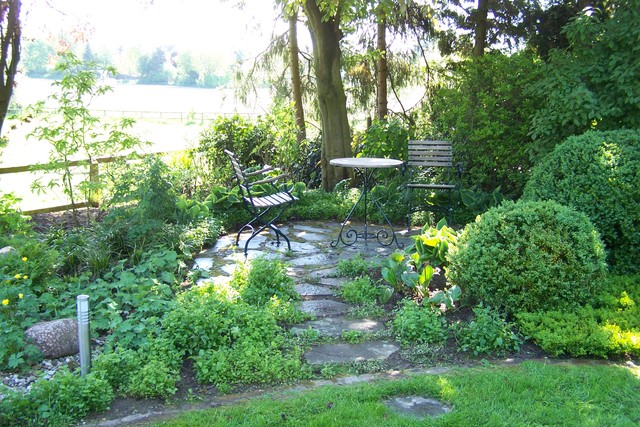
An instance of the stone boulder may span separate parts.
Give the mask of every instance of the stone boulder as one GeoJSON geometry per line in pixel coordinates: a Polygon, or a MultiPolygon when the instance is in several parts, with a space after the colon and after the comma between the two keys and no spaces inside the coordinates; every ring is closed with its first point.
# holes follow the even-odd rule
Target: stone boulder
{"type": "Polygon", "coordinates": [[[0,257],[6,256],[13,253],[16,253],[17,251],[16,249],[10,246],[6,246],[1,248],[0,249],[0,257]]]}
{"type": "Polygon", "coordinates": [[[78,333],[78,326],[76,318],[66,318],[52,321],[42,322],[36,324],[27,329],[25,333],[26,337],[41,350],[45,358],[52,359],[76,354],[79,352],[78,333]]]}

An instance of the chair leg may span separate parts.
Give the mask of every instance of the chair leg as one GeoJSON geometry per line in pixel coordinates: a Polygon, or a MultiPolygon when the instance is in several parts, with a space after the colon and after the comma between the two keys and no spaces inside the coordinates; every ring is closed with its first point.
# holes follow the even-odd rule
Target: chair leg
{"type": "Polygon", "coordinates": [[[410,232],[411,226],[412,205],[412,192],[409,188],[408,205],[408,211],[406,220],[407,226],[407,232],[410,232]]]}
{"type": "Polygon", "coordinates": [[[278,213],[269,220],[265,220],[264,216],[271,210],[271,207],[267,208],[261,212],[251,212],[254,217],[251,221],[243,226],[238,233],[236,239],[236,247],[238,243],[240,235],[245,229],[251,229],[251,235],[246,241],[244,250],[245,258],[248,254],[248,246],[251,240],[267,228],[273,231],[277,239],[276,244],[280,246],[280,236],[286,241],[288,250],[291,250],[291,245],[288,238],[278,227],[273,224],[280,216],[284,211],[288,204],[280,205],[280,209],[278,213]],[[256,228],[252,225],[255,222],[262,224],[256,228]]]}

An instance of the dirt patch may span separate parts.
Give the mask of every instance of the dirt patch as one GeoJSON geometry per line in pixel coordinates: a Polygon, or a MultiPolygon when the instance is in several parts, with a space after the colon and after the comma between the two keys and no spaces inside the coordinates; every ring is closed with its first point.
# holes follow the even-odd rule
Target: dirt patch
{"type": "Polygon", "coordinates": [[[107,212],[99,208],[83,208],[76,211],[75,216],[72,211],[67,211],[48,213],[37,214],[31,215],[33,230],[39,233],[45,233],[53,229],[61,229],[66,231],[70,231],[75,229],[88,227],[94,223],[99,222],[103,219],[107,212]]]}

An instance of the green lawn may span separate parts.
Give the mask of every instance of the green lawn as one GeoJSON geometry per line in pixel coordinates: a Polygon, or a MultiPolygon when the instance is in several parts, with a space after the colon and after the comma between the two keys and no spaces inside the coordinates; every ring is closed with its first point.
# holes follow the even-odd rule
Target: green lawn
{"type": "Polygon", "coordinates": [[[569,366],[549,365],[538,362],[527,362],[513,367],[488,367],[460,369],[444,375],[422,375],[395,381],[381,381],[351,386],[327,386],[312,391],[269,396],[235,405],[184,413],[173,419],[151,424],[155,426],[364,426],[535,426],[543,425],[562,426],[640,426],[640,370],[614,366],[569,366]],[[436,398],[453,406],[453,411],[439,418],[422,420],[393,413],[382,404],[388,397],[409,395],[436,398]]]}

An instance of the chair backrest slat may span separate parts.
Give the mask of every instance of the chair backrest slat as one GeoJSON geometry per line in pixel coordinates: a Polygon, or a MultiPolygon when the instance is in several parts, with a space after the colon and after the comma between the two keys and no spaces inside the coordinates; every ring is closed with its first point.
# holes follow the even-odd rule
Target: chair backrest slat
{"type": "Polygon", "coordinates": [[[452,167],[452,146],[450,142],[437,140],[438,141],[422,140],[411,140],[408,144],[408,165],[411,166],[434,167],[452,167]]]}
{"type": "Polygon", "coordinates": [[[224,152],[230,159],[236,178],[239,187],[244,198],[246,196],[250,197],[250,190],[247,185],[247,179],[244,173],[244,170],[235,156],[231,151],[225,149],[224,152]]]}

